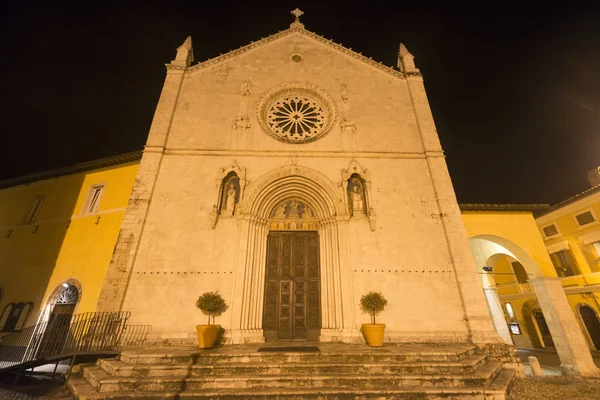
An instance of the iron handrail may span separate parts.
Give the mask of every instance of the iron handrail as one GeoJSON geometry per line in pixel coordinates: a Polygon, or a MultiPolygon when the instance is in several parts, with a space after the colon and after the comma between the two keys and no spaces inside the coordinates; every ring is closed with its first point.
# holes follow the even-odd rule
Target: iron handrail
{"type": "Polygon", "coordinates": [[[52,320],[31,326],[20,331],[2,337],[0,343],[0,370],[11,369],[20,365],[40,361],[64,358],[82,353],[99,352],[118,352],[121,348],[144,345],[151,327],[147,325],[127,325],[131,312],[94,312],[63,316],[59,315],[52,320]]]}

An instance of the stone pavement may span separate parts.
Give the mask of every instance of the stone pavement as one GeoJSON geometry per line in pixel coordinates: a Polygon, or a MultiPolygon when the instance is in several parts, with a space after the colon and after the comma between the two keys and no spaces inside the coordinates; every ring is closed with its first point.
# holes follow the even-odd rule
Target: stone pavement
{"type": "MultiPolygon", "coordinates": [[[[526,349],[520,348],[518,350],[518,354],[523,363],[528,362],[528,357],[533,356],[537,357],[541,365],[547,367],[553,367],[558,368],[561,363],[556,351],[547,349],[526,349]]],[[[596,365],[600,368],[600,352],[594,351],[592,353],[592,357],[596,365]]]]}
{"type": "Polygon", "coordinates": [[[526,379],[521,379],[516,381],[510,394],[507,400],[600,400],[600,380],[569,378],[571,377],[529,377],[526,379]]]}

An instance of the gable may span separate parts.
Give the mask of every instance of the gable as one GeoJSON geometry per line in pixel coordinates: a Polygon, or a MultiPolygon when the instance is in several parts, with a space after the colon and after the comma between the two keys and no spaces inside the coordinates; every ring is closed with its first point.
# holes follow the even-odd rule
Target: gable
{"type": "Polygon", "coordinates": [[[360,55],[338,45],[333,46],[311,33],[298,29],[286,31],[256,45],[190,68],[186,73],[167,146],[173,148],[207,148],[214,149],[235,147],[262,150],[276,150],[289,149],[290,144],[279,142],[265,133],[264,110],[261,115],[261,105],[267,95],[277,89],[296,83],[303,87],[311,87],[329,100],[332,126],[330,132],[313,142],[295,146],[294,150],[320,150],[339,151],[345,139],[343,130],[351,126],[352,139],[361,151],[383,151],[422,152],[422,146],[406,81],[403,74],[390,68],[362,60],[360,55]]]}

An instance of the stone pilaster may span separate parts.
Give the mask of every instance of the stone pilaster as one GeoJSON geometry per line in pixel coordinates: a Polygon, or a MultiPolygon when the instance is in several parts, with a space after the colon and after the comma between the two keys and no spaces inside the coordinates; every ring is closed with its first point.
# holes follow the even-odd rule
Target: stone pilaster
{"type": "Polygon", "coordinates": [[[156,181],[162,160],[174,112],[181,87],[184,78],[185,68],[171,65],[168,70],[162,92],[155,113],[147,142],[124,217],[118,239],[105,277],[96,308],[97,312],[112,311],[117,311],[122,309],[128,285],[134,266],[138,250],[156,181]]]}
{"type": "Polygon", "coordinates": [[[566,296],[560,278],[548,277],[539,277],[530,280],[545,318],[558,354],[561,361],[560,367],[564,375],[580,375],[584,377],[600,377],[600,370],[595,365],[584,337],[574,315],[566,296]]]}
{"type": "Polygon", "coordinates": [[[232,343],[237,344],[255,342],[265,342],[262,327],[266,254],[266,242],[268,233],[265,222],[250,216],[245,216],[239,223],[238,253],[236,263],[234,282],[234,297],[232,302],[231,329],[230,335],[232,343]]]}
{"type": "Polygon", "coordinates": [[[435,197],[436,206],[441,227],[445,236],[449,260],[453,267],[464,311],[464,317],[470,336],[470,340],[475,344],[500,343],[501,339],[496,332],[485,298],[481,281],[478,276],[459,208],[436,130],[423,83],[422,77],[414,67],[406,70],[407,83],[419,130],[435,197]]]}

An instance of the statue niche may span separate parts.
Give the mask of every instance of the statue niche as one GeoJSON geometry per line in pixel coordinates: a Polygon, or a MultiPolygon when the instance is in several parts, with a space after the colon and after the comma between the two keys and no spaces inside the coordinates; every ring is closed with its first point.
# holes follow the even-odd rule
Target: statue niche
{"type": "Polygon", "coordinates": [[[349,210],[352,216],[358,216],[366,214],[365,201],[365,183],[361,176],[355,173],[348,179],[348,186],[347,184],[349,210]]]}
{"type": "Polygon", "coordinates": [[[231,216],[235,214],[236,207],[239,202],[240,186],[240,180],[236,173],[232,171],[225,176],[222,181],[221,188],[221,198],[219,214],[224,215],[231,216]]]}

